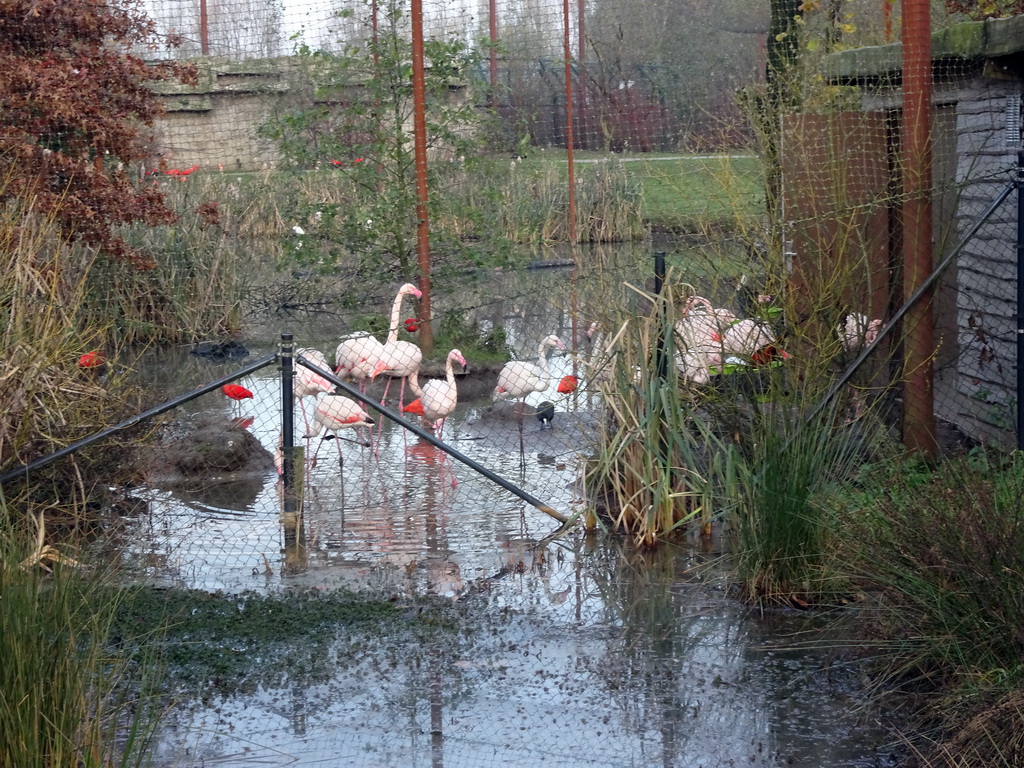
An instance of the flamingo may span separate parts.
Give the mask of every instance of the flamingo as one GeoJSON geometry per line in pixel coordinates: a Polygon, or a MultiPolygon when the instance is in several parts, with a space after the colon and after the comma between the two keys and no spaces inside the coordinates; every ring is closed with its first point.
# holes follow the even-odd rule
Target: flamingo
{"type": "MultiPolygon", "coordinates": [[[[315,430],[304,435],[307,440],[318,436],[325,431],[333,432],[333,436],[338,442],[339,461],[343,464],[340,442],[343,438],[338,435],[339,431],[343,429],[363,426],[372,427],[375,423],[355,400],[342,395],[328,394],[321,399],[314,412],[315,430]]],[[[317,454],[319,447],[319,443],[312,459],[311,466],[316,466],[317,454]]],[[[324,439],[330,439],[325,435],[324,439]]]]}
{"type": "Polygon", "coordinates": [[[335,371],[338,375],[354,379],[358,382],[360,391],[365,391],[366,380],[371,378],[384,350],[384,345],[366,331],[351,334],[343,338],[336,350],[336,366],[335,371]]]}
{"type": "MultiPolygon", "coordinates": [[[[296,366],[295,379],[293,391],[294,398],[298,400],[303,416],[307,432],[309,428],[309,422],[302,402],[303,398],[311,396],[315,399],[320,393],[331,393],[334,389],[334,385],[322,376],[301,364],[296,366]]],[[[330,370],[324,354],[317,350],[308,348],[301,348],[296,350],[295,355],[304,357],[310,363],[324,370],[330,370]]]]}
{"type": "Polygon", "coordinates": [[[422,388],[420,397],[403,408],[404,412],[419,414],[432,424],[432,428],[440,435],[445,420],[455,409],[457,402],[457,389],[454,374],[454,365],[456,361],[464,368],[468,367],[465,359],[459,349],[453,349],[448,354],[446,360],[446,377],[442,380],[433,379],[427,382],[422,388]]]}
{"type": "Polygon", "coordinates": [[[553,348],[564,351],[567,347],[556,335],[549,335],[540,342],[538,349],[538,362],[522,361],[513,361],[506,363],[499,374],[497,385],[492,394],[494,400],[505,400],[522,398],[534,391],[543,391],[547,389],[550,375],[547,360],[548,351],[553,348]]]}
{"type": "Polygon", "coordinates": [[[222,391],[227,397],[233,401],[233,408],[243,400],[253,398],[254,396],[253,392],[241,385],[234,383],[229,383],[222,386],[222,391]]]}
{"type": "Polygon", "coordinates": [[[710,380],[710,367],[715,366],[720,366],[722,362],[722,356],[717,353],[708,353],[698,350],[693,350],[681,353],[677,350],[674,357],[675,366],[678,373],[686,383],[699,384],[707,384],[710,380]]]}
{"type": "Polygon", "coordinates": [[[615,366],[617,362],[617,352],[614,347],[622,337],[628,326],[628,319],[622,325],[613,338],[606,339],[605,334],[598,322],[592,322],[586,332],[587,340],[592,349],[588,359],[583,362],[586,369],[586,379],[593,384],[607,384],[612,380],[615,366]]]}
{"type": "MultiPolygon", "coordinates": [[[[398,340],[402,299],[410,293],[417,298],[422,298],[422,292],[412,284],[407,283],[401,287],[393,303],[390,319],[388,336],[371,377],[372,379],[384,372],[390,377],[401,377],[399,409],[403,407],[405,383],[408,379],[415,394],[422,395],[415,378],[422,360],[422,351],[414,343],[398,340]]],[[[385,401],[390,383],[390,379],[384,391],[381,403],[385,401]]]]}
{"type": "Polygon", "coordinates": [[[851,313],[846,316],[843,323],[838,326],[836,330],[844,351],[850,354],[856,353],[876,340],[883,327],[882,320],[877,318],[869,320],[867,316],[862,313],[851,313]]]}
{"type": "MultiPolygon", "coordinates": [[[[846,355],[853,357],[865,347],[873,343],[877,338],[884,325],[881,319],[869,319],[864,313],[850,313],[836,329],[843,351],[846,355]]],[[[860,418],[863,408],[858,389],[854,388],[853,393],[854,419],[860,418]]]]}
{"type": "Polygon", "coordinates": [[[721,334],[712,334],[712,339],[721,343],[721,350],[724,355],[739,355],[745,357],[751,357],[757,352],[775,342],[774,334],[768,326],[753,319],[743,319],[730,324],[721,334]]]}

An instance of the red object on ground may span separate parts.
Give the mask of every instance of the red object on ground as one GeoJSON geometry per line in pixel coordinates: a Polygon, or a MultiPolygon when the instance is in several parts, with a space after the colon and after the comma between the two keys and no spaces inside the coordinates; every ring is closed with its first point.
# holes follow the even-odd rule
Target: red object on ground
{"type": "Polygon", "coordinates": [[[105,357],[101,351],[95,350],[83,354],[79,359],[78,364],[81,369],[93,369],[103,366],[106,362],[105,357]]]}
{"type": "Polygon", "coordinates": [[[773,362],[789,359],[790,355],[786,352],[773,345],[769,344],[753,353],[751,359],[756,365],[763,366],[768,365],[773,362]]]}

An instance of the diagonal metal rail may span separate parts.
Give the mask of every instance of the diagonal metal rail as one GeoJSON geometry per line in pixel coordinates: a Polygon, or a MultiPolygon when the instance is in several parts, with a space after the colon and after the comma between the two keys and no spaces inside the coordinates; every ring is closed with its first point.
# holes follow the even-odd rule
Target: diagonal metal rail
{"type": "Polygon", "coordinates": [[[278,354],[269,354],[243,367],[204,385],[184,395],[178,396],[144,412],[138,414],[118,424],[72,443],[57,451],[35,460],[26,465],[9,471],[0,476],[0,486],[60,459],[110,436],[121,430],[129,428],[215,390],[226,384],[276,362],[278,354]]]}
{"type": "Polygon", "coordinates": [[[324,370],[298,353],[295,358],[297,363],[316,373],[339,387],[345,394],[368,406],[373,410],[424,440],[544,513],[566,526],[571,520],[548,505],[439,439],[427,431],[403,418],[393,411],[384,407],[339,378],[332,372],[324,370]]]}
{"type": "Polygon", "coordinates": [[[1015,189],[1015,183],[1011,182],[997,196],[964,233],[958,242],[924,281],[918,286],[894,315],[882,328],[874,341],[864,347],[861,352],[809,413],[805,422],[810,423],[822,412],[839,391],[843,389],[857,371],[874,352],[886,337],[892,333],[900,321],[921,298],[938,280],[963,249],[971,240],[985,222],[1015,189]]]}

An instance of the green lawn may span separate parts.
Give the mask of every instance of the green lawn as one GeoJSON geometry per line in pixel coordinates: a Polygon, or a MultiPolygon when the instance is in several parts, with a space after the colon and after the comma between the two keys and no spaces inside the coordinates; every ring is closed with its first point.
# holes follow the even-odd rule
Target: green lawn
{"type": "MultiPolygon", "coordinates": [[[[586,167],[600,161],[622,162],[640,181],[643,192],[644,217],[651,226],[657,229],[701,231],[709,227],[735,228],[738,222],[755,220],[763,216],[763,185],[759,160],[751,155],[704,155],[688,156],[676,153],[654,153],[639,155],[609,155],[597,152],[579,151],[573,154],[581,176],[585,181],[586,167]]],[[[566,152],[560,149],[545,149],[536,151],[522,161],[525,166],[566,162],[566,152]]]]}

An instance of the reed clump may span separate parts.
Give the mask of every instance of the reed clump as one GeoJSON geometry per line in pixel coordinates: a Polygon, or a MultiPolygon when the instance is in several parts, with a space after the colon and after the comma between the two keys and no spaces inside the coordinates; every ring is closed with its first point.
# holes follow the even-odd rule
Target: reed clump
{"type": "Polygon", "coordinates": [[[63,241],[51,216],[37,216],[31,208],[13,202],[0,209],[0,301],[5,310],[0,342],[5,361],[0,383],[0,468],[28,462],[110,424],[108,419],[124,412],[133,406],[133,394],[124,382],[124,372],[113,365],[116,353],[108,344],[110,324],[83,312],[97,260],[96,254],[63,241]],[[96,355],[101,365],[84,368],[79,362],[83,354],[96,355]]]}
{"type": "Polygon", "coordinates": [[[642,306],[655,311],[634,314],[617,325],[606,315],[592,341],[593,348],[583,367],[583,378],[602,393],[606,413],[594,458],[586,465],[584,482],[596,498],[598,508],[611,529],[628,534],[641,546],[650,546],[697,523],[707,532],[725,502],[721,484],[731,476],[731,455],[709,423],[699,416],[699,402],[694,390],[679,378],[674,360],[673,324],[675,315],[673,290],[670,286],[659,300],[641,293],[642,306]],[[614,335],[605,329],[617,327],[614,335]]]}
{"type": "Polygon", "coordinates": [[[145,766],[148,746],[163,710],[153,689],[162,668],[144,637],[133,638],[135,654],[117,651],[113,630],[115,618],[126,592],[110,586],[103,576],[69,563],[38,561],[30,543],[36,538],[25,530],[24,518],[12,514],[5,503],[0,510],[0,656],[0,765],[22,768],[145,766]]]}

